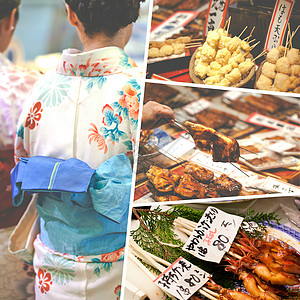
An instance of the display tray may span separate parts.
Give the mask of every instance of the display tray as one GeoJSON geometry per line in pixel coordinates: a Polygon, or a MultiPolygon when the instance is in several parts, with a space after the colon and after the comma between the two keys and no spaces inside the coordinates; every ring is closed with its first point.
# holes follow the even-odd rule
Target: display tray
{"type": "Polygon", "coordinates": [[[284,168],[289,167],[295,165],[299,161],[295,157],[289,156],[284,157],[264,152],[265,153],[258,153],[257,155],[253,154],[243,154],[243,156],[239,158],[241,162],[246,165],[250,168],[255,171],[262,171],[271,169],[284,168]]]}
{"type": "Polygon", "coordinates": [[[188,69],[189,63],[191,56],[189,55],[187,56],[181,56],[183,57],[165,59],[148,63],[147,68],[147,79],[151,78],[153,74],[160,74],[175,71],[184,69],[188,69]]]}

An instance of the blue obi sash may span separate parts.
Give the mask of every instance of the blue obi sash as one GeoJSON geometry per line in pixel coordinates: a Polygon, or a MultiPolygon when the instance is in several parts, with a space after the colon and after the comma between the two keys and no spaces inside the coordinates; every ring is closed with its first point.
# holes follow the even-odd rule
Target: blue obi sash
{"type": "Polygon", "coordinates": [[[95,170],[91,168],[84,162],[74,158],[64,160],[40,156],[22,159],[12,171],[11,176],[13,203],[16,207],[22,203],[25,191],[32,193],[38,193],[37,209],[41,219],[41,240],[48,247],[59,252],[77,255],[93,255],[107,253],[117,250],[125,245],[132,176],[131,164],[125,154],[120,154],[112,157],[103,163],[95,170]]]}

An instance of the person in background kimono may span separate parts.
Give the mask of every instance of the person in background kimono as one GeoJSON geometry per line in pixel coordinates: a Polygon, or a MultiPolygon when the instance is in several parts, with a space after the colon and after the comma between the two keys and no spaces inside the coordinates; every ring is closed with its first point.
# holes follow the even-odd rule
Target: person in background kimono
{"type": "MultiPolygon", "coordinates": [[[[121,283],[132,175],[131,163],[135,150],[136,135],[140,113],[141,86],[144,73],[123,50],[131,35],[133,22],[137,21],[141,0],[66,0],[66,6],[69,22],[76,28],[84,50],[68,49],[63,51],[61,60],[55,72],[49,72],[38,81],[31,94],[30,99],[23,111],[18,124],[15,145],[15,154],[16,162],[27,157],[49,157],[64,160],[75,158],[96,170],[88,193],[79,194],[73,193],[69,194],[45,192],[38,193],[36,206],[40,219],[40,232],[34,242],[34,250],[33,264],[36,275],[35,294],[36,299],[120,299],[121,283]]],[[[155,108],[146,107],[143,117],[147,119],[147,130],[174,118],[172,110],[162,105],[155,108]]],[[[49,188],[55,179],[57,169],[54,169],[49,184],[49,188]]],[[[81,173],[73,173],[73,177],[80,178],[81,173]]]]}
{"type": "Polygon", "coordinates": [[[4,54],[10,43],[17,25],[18,20],[20,0],[0,0],[0,246],[0,299],[28,299],[33,296],[34,291],[33,286],[34,278],[34,274],[33,270],[8,252],[7,245],[8,239],[15,226],[24,212],[28,203],[28,198],[23,204],[17,208],[12,206],[11,199],[10,172],[14,165],[14,138],[16,125],[25,101],[29,92],[40,75],[37,71],[29,70],[13,64],[4,54]]]}

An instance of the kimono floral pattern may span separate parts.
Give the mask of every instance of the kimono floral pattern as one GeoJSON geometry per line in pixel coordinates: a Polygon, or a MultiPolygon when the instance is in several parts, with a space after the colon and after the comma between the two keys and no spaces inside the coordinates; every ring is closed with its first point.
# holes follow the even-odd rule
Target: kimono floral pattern
{"type": "Polygon", "coordinates": [[[42,105],[43,104],[39,101],[33,104],[33,105],[30,109],[30,111],[27,116],[25,123],[25,127],[27,127],[32,130],[33,129],[37,126],[38,126],[38,120],[39,122],[43,114],[41,114],[43,110],[42,105]]]}
{"type": "Polygon", "coordinates": [[[125,119],[129,119],[131,124],[134,128],[135,129],[137,128],[139,111],[140,98],[141,94],[140,91],[140,87],[136,80],[132,79],[128,81],[126,85],[124,85],[122,89],[119,93],[120,97],[118,102],[114,102],[112,106],[113,106],[120,115],[125,119]]]}
{"type": "Polygon", "coordinates": [[[49,292],[50,288],[52,284],[52,281],[51,274],[42,269],[39,269],[37,276],[38,276],[38,285],[40,290],[42,294],[47,294],[45,293],[49,292]]]}
{"type": "Polygon", "coordinates": [[[69,91],[71,83],[71,78],[67,76],[64,76],[56,74],[49,74],[38,83],[38,89],[36,97],[42,101],[44,106],[47,107],[54,107],[60,105],[63,101],[67,95],[69,91]]]}
{"type": "Polygon", "coordinates": [[[121,295],[121,285],[119,285],[115,288],[114,292],[117,296],[117,300],[119,300],[121,295]]]}
{"type": "Polygon", "coordinates": [[[43,265],[46,270],[50,273],[54,282],[61,285],[65,285],[71,281],[72,281],[75,276],[75,270],[74,265],[75,265],[74,261],[66,259],[57,255],[52,254],[50,253],[46,253],[44,259],[43,265]]]}

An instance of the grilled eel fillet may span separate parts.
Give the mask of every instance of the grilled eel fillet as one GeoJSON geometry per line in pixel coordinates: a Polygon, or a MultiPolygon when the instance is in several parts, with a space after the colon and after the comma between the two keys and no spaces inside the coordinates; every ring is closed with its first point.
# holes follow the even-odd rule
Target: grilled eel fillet
{"type": "Polygon", "coordinates": [[[242,187],[241,183],[232,178],[231,178],[224,174],[222,174],[219,178],[215,179],[212,183],[209,184],[209,189],[214,190],[219,194],[221,195],[228,196],[234,196],[239,195],[240,191],[241,191],[242,187]]]}
{"type": "Polygon", "coordinates": [[[174,190],[176,182],[179,180],[180,176],[175,174],[171,174],[171,172],[167,169],[163,169],[155,166],[151,166],[148,170],[146,174],[148,178],[150,181],[159,192],[170,192],[174,190]]]}
{"type": "Polygon", "coordinates": [[[198,182],[189,174],[184,174],[181,178],[179,182],[179,184],[175,189],[174,191],[178,194],[184,197],[189,198],[200,198],[198,199],[204,198],[205,194],[207,190],[207,187],[199,182],[198,182]]]}
{"type": "Polygon", "coordinates": [[[226,136],[218,132],[213,129],[199,124],[195,124],[186,120],[183,124],[188,130],[192,136],[196,144],[196,145],[201,144],[203,140],[208,141],[213,145],[212,150],[213,157],[213,161],[218,162],[237,162],[239,158],[240,154],[239,145],[237,141],[226,136]]]}
{"type": "Polygon", "coordinates": [[[186,165],[184,169],[184,172],[193,176],[193,177],[201,182],[206,183],[211,182],[214,177],[214,173],[211,171],[196,164],[190,163],[186,165]]]}

